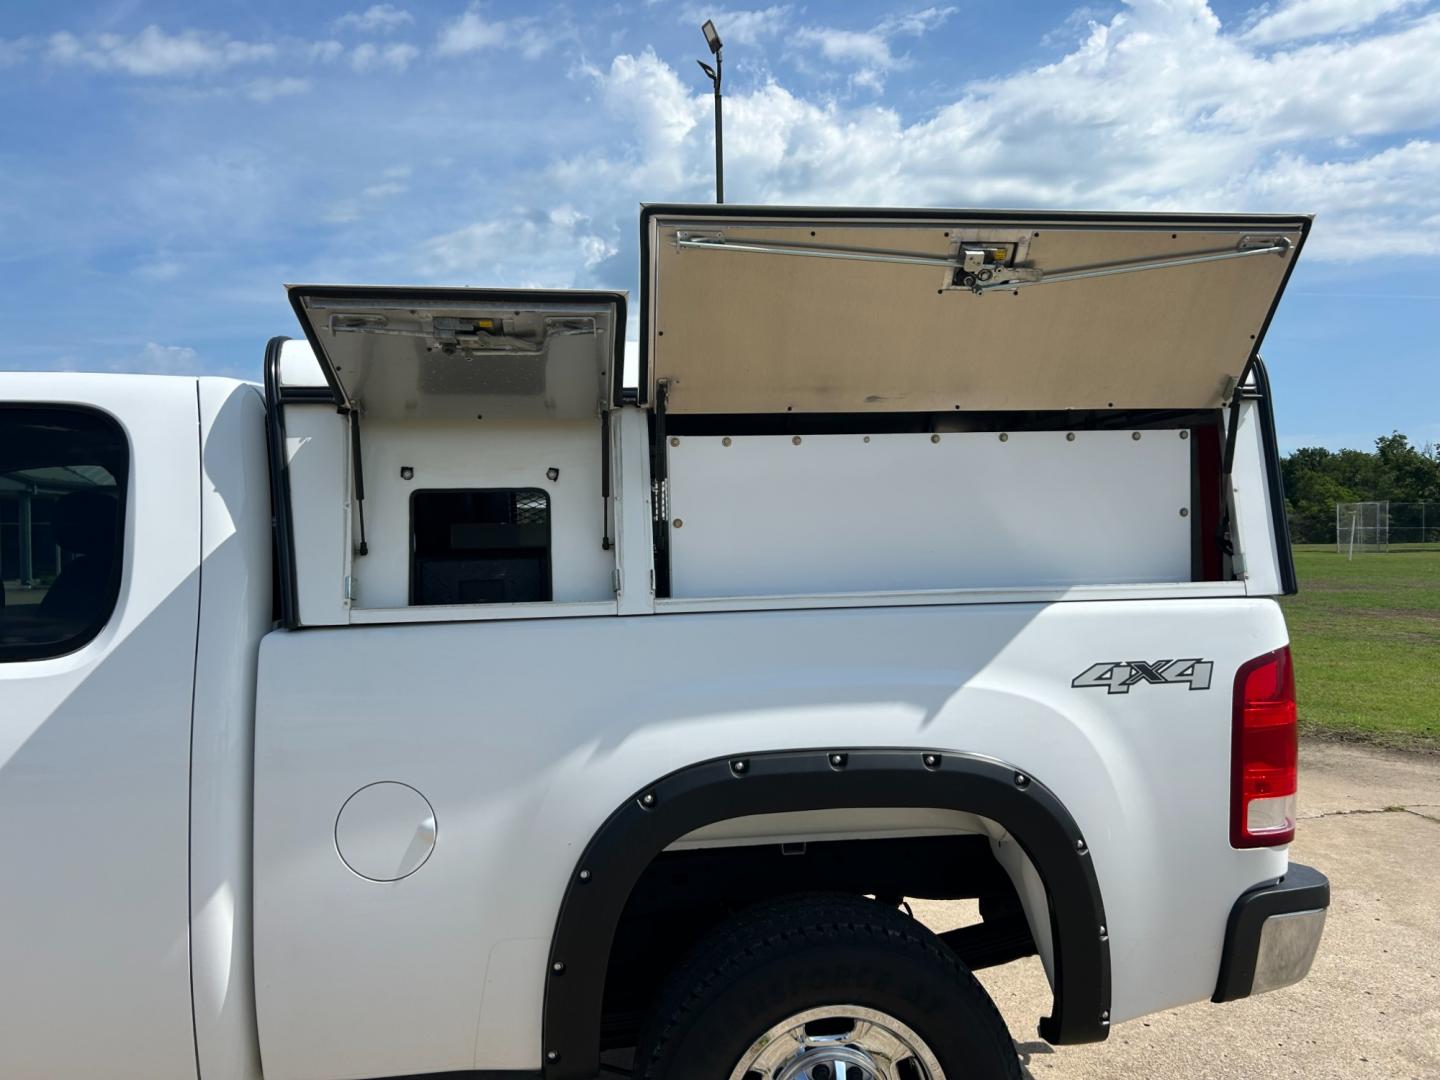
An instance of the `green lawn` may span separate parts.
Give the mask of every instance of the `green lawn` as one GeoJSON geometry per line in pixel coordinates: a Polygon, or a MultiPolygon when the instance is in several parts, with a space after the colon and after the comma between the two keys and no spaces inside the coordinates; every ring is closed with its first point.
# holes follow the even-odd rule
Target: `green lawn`
{"type": "Polygon", "coordinates": [[[1440,549],[1393,549],[1387,554],[1357,554],[1352,562],[1329,546],[1296,545],[1295,558],[1300,594],[1282,601],[1291,634],[1302,730],[1329,732],[1399,746],[1440,749],[1440,549]]]}

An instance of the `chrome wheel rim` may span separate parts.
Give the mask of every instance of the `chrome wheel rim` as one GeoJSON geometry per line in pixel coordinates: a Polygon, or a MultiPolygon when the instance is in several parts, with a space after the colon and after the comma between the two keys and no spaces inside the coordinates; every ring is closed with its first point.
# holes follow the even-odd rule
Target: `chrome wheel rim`
{"type": "Polygon", "coordinates": [[[834,1005],[810,1009],[778,1022],[752,1043],[730,1074],[729,1080],[945,1080],[945,1075],[932,1051],[912,1028],[881,1010],[855,1005],[834,1005]]]}

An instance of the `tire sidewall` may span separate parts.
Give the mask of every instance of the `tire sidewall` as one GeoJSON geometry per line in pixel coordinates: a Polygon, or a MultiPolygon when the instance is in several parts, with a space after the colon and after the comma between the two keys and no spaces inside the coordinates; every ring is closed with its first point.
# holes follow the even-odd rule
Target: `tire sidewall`
{"type": "Polygon", "coordinates": [[[727,1080],[756,1040],[774,1025],[803,1012],[823,1006],[863,1006],[892,1016],[913,1030],[937,1058],[948,1080],[1005,1080],[1017,1074],[1013,1042],[994,1039],[995,1017],[983,1015],[981,1005],[994,1012],[988,1001],[968,991],[943,964],[906,941],[807,943],[766,958],[709,994],[690,1025],[644,1073],[646,1080],[682,1080],[699,1077],[727,1080]]]}

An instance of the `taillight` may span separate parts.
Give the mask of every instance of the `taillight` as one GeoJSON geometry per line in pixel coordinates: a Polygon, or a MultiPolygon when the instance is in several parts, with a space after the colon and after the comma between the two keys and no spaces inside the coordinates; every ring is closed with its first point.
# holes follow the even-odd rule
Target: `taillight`
{"type": "Polygon", "coordinates": [[[1248,661],[1238,669],[1234,684],[1232,758],[1231,844],[1238,849],[1289,844],[1294,837],[1298,772],[1297,713],[1292,661],[1289,646],[1248,661]]]}

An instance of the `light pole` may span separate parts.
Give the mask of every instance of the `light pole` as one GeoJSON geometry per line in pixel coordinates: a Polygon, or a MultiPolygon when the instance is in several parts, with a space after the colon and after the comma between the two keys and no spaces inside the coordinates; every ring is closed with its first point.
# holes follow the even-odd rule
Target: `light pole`
{"type": "Polygon", "coordinates": [[[724,203],[723,165],[723,134],[721,85],[722,81],[722,51],[723,45],[712,20],[707,20],[701,28],[715,61],[714,68],[703,61],[697,61],[700,67],[711,80],[714,94],[716,199],[717,203],[724,203]]]}

